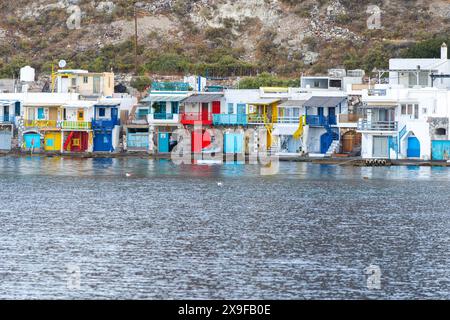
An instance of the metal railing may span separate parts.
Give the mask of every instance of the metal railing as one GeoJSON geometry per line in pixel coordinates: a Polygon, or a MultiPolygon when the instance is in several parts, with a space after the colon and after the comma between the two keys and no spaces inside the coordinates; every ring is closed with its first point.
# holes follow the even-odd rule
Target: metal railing
{"type": "Polygon", "coordinates": [[[247,116],[247,120],[249,124],[263,124],[268,123],[268,119],[266,115],[256,114],[250,114],[247,116]]]}
{"type": "Polygon", "coordinates": [[[190,123],[198,121],[199,122],[212,122],[212,113],[194,112],[187,112],[181,114],[181,121],[185,123],[190,123]]]}
{"type": "Polygon", "coordinates": [[[358,121],[358,127],[357,125],[358,130],[365,131],[397,131],[398,129],[398,122],[396,121],[377,121],[365,120],[362,120],[358,121]]]}
{"type": "Polygon", "coordinates": [[[92,127],[101,128],[112,128],[120,123],[118,119],[96,119],[92,121],[92,127]]]}
{"type": "Polygon", "coordinates": [[[92,128],[92,124],[91,122],[83,121],[61,121],[60,120],[59,125],[62,129],[75,129],[73,130],[79,129],[88,130],[92,128]]]}
{"type": "Polygon", "coordinates": [[[312,126],[319,126],[336,125],[337,123],[336,119],[337,120],[336,116],[331,116],[313,115],[307,115],[306,118],[306,124],[312,126]]]}
{"type": "Polygon", "coordinates": [[[278,119],[278,123],[287,124],[299,124],[300,118],[300,116],[279,116],[278,119]]]}
{"type": "Polygon", "coordinates": [[[154,113],[153,115],[153,119],[156,120],[173,120],[174,118],[174,114],[172,113],[154,113]]]}
{"type": "Polygon", "coordinates": [[[216,125],[247,125],[247,115],[245,114],[214,114],[213,117],[213,124],[216,125]]]}

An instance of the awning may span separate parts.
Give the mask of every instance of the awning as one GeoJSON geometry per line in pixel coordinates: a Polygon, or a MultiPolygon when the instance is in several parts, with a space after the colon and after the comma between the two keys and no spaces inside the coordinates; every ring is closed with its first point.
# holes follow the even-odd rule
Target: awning
{"type": "Polygon", "coordinates": [[[85,108],[92,107],[95,103],[96,102],[82,101],[74,101],[72,102],[67,102],[66,104],[62,105],[62,107],[67,108],[85,108]]]}
{"type": "Polygon", "coordinates": [[[282,107],[301,107],[305,104],[306,100],[288,100],[286,101],[285,101],[278,106],[282,107]]]}
{"type": "Polygon", "coordinates": [[[248,103],[250,105],[271,105],[280,101],[282,100],[278,99],[274,99],[264,98],[260,98],[248,103]]]}
{"type": "Polygon", "coordinates": [[[120,104],[120,102],[108,101],[100,101],[94,104],[96,105],[94,106],[99,107],[110,107],[119,106],[120,104]]]}
{"type": "Polygon", "coordinates": [[[397,107],[397,103],[393,102],[367,102],[369,103],[365,103],[361,106],[358,108],[395,108],[397,107]]]}
{"type": "Polygon", "coordinates": [[[181,102],[186,103],[210,103],[212,102],[221,100],[223,97],[223,95],[221,94],[195,94],[188,97],[181,101],[181,102]]]}
{"type": "Polygon", "coordinates": [[[162,96],[164,95],[154,96],[151,95],[141,100],[141,102],[179,102],[186,98],[186,95],[172,96],[174,95],[168,96],[162,96]]]}
{"type": "Polygon", "coordinates": [[[309,107],[335,107],[347,99],[346,97],[313,97],[304,103],[304,106],[309,107]]]}
{"type": "Polygon", "coordinates": [[[20,102],[16,100],[0,100],[0,105],[6,106],[7,105],[11,105],[17,102],[20,102]]]}

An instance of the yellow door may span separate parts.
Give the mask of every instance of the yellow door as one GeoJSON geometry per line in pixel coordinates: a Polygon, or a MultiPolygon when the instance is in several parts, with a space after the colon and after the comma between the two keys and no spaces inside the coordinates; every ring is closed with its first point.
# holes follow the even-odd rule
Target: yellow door
{"type": "Polygon", "coordinates": [[[45,135],[45,151],[60,151],[61,149],[61,132],[47,132],[45,135]]]}
{"type": "Polygon", "coordinates": [[[80,109],[82,110],[78,110],[77,113],[77,120],[80,121],[84,121],[84,110],[80,109]]]}

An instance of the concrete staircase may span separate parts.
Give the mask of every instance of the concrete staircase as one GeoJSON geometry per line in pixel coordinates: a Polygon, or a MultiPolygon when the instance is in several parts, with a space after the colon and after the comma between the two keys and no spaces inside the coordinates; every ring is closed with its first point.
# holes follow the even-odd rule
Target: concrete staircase
{"type": "Polygon", "coordinates": [[[339,151],[340,145],[340,141],[338,140],[333,140],[333,141],[328,150],[326,153],[327,158],[328,157],[332,157],[331,156],[339,151]]]}

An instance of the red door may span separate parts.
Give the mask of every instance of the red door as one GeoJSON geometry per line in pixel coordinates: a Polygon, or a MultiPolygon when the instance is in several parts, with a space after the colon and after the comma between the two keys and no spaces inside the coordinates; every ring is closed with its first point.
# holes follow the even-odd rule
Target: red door
{"type": "Polygon", "coordinates": [[[220,114],[221,108],[221,106],[220,101],[214,101],[212,105],[212,113],[215,114],[220,114]]]}
{"type": "Polygon", "coordinates": [[[202,103],[202,121],[208,121],[209,119],[209,104],[207,103],[202,103]]]}

